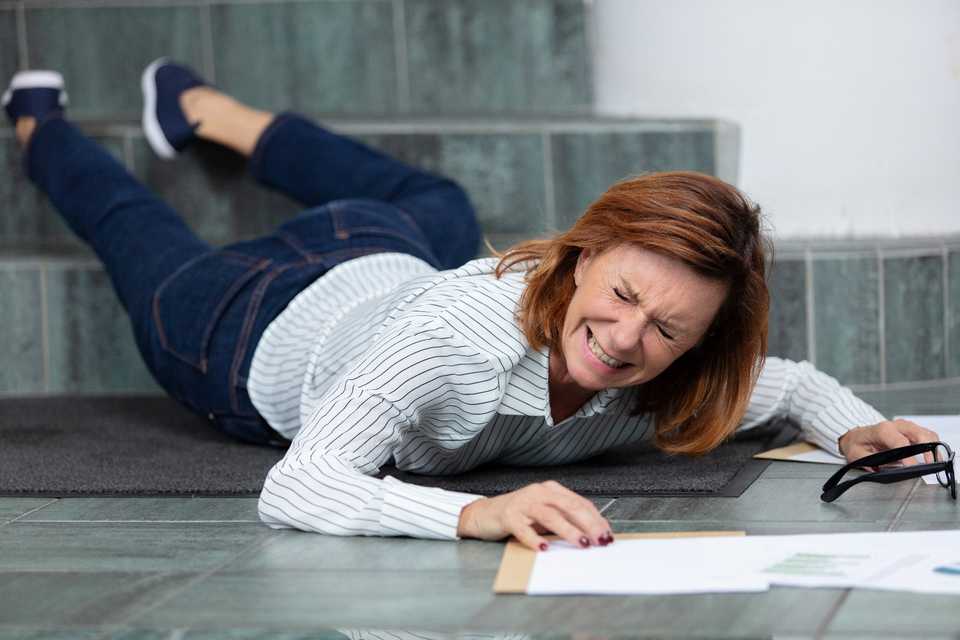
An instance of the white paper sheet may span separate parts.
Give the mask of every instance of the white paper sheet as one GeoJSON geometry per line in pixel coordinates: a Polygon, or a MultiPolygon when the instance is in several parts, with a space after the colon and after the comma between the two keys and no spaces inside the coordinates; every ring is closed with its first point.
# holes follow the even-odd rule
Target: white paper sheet
{"type": "Polygon", "coordinates": [[[770,585],[805,587],[856,587],[913,591],[924,593],[960,593],[960,575],[935,574],[933,567],[960,561],[960,531],[924,531],[918,532],[691,538],[637,540],[619,540],[610,546],[581,549],[563,542],[554,542],[549,551],[537,554],[528,584],[528,594],[663,594],[764,591],[770,585]],[[808,554],[801,565],[795,562],[800,554],[808,554]]]}
{"type": "Polygon", "coordinates": [[[814,451],[790,455],[789,460],[793,462],[805,462],[827,464],[841,466],[847,463],[843,457],[836,456],[822,449],[817,449],[814,451]]]}
{"type": "MultiPolygon", "coordinates": [[[[896,416],[896,419],[902,419],[911,421],[921,426],[936,431],[941,441],[947,443],[955,452],[960,444],[960,415],[914,415],[910,416],[896,416]]],[[[923,476],[924,482],[929,485],[939,484],[935,475],[923,476]]]]}

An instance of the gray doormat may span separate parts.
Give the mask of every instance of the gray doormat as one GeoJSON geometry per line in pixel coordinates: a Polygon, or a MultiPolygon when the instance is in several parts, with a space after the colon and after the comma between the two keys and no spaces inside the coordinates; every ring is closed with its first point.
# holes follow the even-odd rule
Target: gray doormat
{"type": "MultiPolygon", "coordinates": [[[[141,496],[257,496],[268,470],[283,456],[282,449],[243,444],[217,432],[209,423],[168,398],[152,396],[136,397],[58,397],[0,399],[0,495],[26,497],[141,496]]],[[[584,495],[685,495],[738,496],[762,471],[769,462],[750,459],[754,453],[789,442],[797,432],[789,424],[761,427],[745,438],[738,439],[701,458],[670,457],[645,447],[628,447],[570,465],[531,468],[485,467],[459,476],[435,477],[410,474],[386,465],[379,476],[392,475],[406,482],[488,495],[511,491],[532,482],[554,479],[584,495]]]]}

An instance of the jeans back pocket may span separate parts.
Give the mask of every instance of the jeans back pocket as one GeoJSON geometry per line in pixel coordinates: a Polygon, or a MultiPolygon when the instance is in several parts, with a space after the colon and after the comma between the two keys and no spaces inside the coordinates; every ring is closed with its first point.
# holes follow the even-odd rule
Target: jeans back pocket
{"type": "Polygon", "coordinates": [[[153,298],[153,315],[162,348],[172,355],[202,372],[207,373],[209,359],[208,352],[211,336],[232,301],[249,282],[271,264],[271,260],[247,255],[234,251],[220,249],[202,255],[187,262],[165,279],[157,289],[153,298]]]}

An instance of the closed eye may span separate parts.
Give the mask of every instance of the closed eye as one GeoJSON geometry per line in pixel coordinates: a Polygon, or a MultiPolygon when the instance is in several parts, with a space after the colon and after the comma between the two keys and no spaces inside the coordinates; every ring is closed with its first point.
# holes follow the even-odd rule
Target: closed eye
{"type": "MultiPolygon", "coordinates": [[[[624,296],[615,286],[613,290],[616,295],[622,300],[629,303],[629,299],[624,296]]],[[[669,340],[675,339],[665,331],[662,326],[658,325],[658,329],[663,336],[669,340]]]]}

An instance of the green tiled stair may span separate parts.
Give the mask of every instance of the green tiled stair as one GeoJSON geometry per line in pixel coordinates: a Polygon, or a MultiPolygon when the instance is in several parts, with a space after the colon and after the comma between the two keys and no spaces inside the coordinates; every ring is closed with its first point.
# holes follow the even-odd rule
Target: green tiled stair
{"type": "MultiPolygon", "coordinates": [[[[140,104],[138,76],[146,62],[168,54],[195,66],[216,85],[259,108],[296,110],[406,160],[452,176],[465,186],[476,204],[486,236],[501,250],[516,240],[564,229],[614,180],[643,171],[693,169],[736,183],[740,132],[734,123],[712,120],[601,119],[591,115],[593,89],[590,75],[591,3],[580,0],[179,0],[175,1],[0,0],[0,71],[5,79],[18,68],[54,67],[64,72],[71,95],[71,117],[179,211],[200,236],[216,245],[256,237],[299,210],[297,203],[260,187],[247,175],[243,159],[214,145],[198,145],[173,164],[155,159],[136,125],[140,104]]],[[[960,237],[879,242],[780,242],[770,277],[772,295],[770,354],[808,360],[860,391],[960,376],[960,237]]],[[[0,358],[9,363],[0,374],[0,394],[51,393],[160,392],[139,360],[124,316],[102,269],[23,175],[11,128],[0,126],[0,281],[10,303],[0,309],[0,358]]]]}

